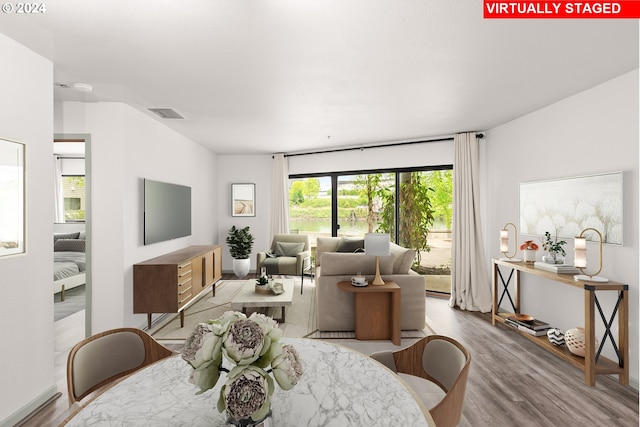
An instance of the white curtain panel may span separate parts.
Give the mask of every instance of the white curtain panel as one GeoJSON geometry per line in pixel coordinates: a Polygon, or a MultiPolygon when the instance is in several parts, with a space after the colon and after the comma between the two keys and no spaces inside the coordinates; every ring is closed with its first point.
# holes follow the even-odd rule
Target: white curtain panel
{"type": "Polygon", "coordinates": [[[272,196],[270,234],[271,240],[275,234],[284,233],[289,233],[289,219],[288,174],[288,161],[284,154],[280,153],[273,156],[274,160],[272,178],[272,196]]]}
{"type": "Polygon", "coordinates": [[[57,156],[54,155],[54,200],[54,223],[65,223],[64,214],[64,196],[63,191],[62,176],[61,159],[57,156]]]}
{"type": "Polygon", "coordinates": [[[463,133],[454,135],[454,164],[453,173],[454,187],[453,222],[453,260],[451,296],[449,304],[452,308],[456,306],[465,310],[487,312],[491,311],[492,299],[490,282],[485,260],[481,224],[479,194],[479,152],[478,141],[475,133],[463,133]]]}

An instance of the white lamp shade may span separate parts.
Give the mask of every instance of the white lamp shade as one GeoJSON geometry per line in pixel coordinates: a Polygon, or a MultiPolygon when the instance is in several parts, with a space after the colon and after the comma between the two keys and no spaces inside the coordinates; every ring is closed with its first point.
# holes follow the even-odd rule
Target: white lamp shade
{"type": "Polygon", "coordinates": [[[587,266],[586,253],[586,238],[580,237],[576,237],[574,240],[574,266],[578,268],[584,268],[587,266]]]}
{"type": "Polygon", "coordinates": [[[390,254],[390,238],[389,234],[385,233],[366,233],[364,240],[364,247],[366,255],[375,256],[386,256],[390,254]]]}

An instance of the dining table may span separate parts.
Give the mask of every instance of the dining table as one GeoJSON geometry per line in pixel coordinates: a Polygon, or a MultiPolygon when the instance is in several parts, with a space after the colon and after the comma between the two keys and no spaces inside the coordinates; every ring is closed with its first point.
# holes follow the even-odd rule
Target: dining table
{"type": "MultiPolygon", "coordinates": [[[[276,385],[271,399],[272,425],[280,427],[295,426],[388,426],[392,425],[413,426],[435,426],[427,408],[407,384],[388,368],[368,356],[344,346],[316,339],[294,338],[282,338],[281,342],[294,346],[302,361],[303,375],[295,386],[287,392],[276,385]]],[[[223,371],[214,388],[200,394],[198,387],[189,381],[192,368],[178,353],[139,370],[113,385],[67,418],[65,426],[207,426],[225,426],[226,415],[217,410],[218,396],[227,376],[223,371]]]]}

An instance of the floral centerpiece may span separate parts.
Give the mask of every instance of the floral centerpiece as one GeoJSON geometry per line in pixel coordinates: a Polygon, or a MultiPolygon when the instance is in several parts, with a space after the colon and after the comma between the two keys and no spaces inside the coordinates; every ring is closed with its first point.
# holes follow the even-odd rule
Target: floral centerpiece
{"type": "Polygon", "coordinates": [[[522,250],[524,255],[524,261],[527,262],[535,262],[535,253],[539,248],[539,246],[532,240],[527,240],[520,246],[520,250],[522,250]]]}
{"type": "Polygon", "coordinates": [[[193,367],[190,381],[200,388],[199,394],[213,388],[218,381],[222,372],[227,372],[227,379],[220,392],[216,408],[221,412],[226,411],[229,423],[246,426],[258,423],[271,415],[271,396],[274,390],[274,379],[282,389],[289,390],[298,382],[302,375],[302,364],[298,353],[293,346],[280,343],[282,332],[276,321],[262,314],[254,313],[249,317],[240,312],[227,311],[217,319],[198,324],[185,343],[181,357],[193,367]],[[230,370],[223,367],[223,359],[236,366],[230,370]]]}

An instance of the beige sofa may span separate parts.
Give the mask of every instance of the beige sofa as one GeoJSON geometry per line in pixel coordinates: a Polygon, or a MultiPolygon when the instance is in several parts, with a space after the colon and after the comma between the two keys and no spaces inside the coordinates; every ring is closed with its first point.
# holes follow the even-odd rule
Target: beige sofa
{"type": "MultiPolygon", "coordinates": [[[[375,274],[375,257],[361,253],[343,252],[336,252],[339,246],[353,248],[351,244],[345,245],[345,239],[338,237],[318,237],[317,241],[315,274],[317,314],[318,318],[317,326],[320,331],[353,331],[355,326],[354,305],[354,294],[339,289],[336,284],[341,281],[348,281],[358,272],[366,276],[370,282],[375,274]]],[[[380,257],[380,272],[383,280],[396,282],[401,289],[401,330],[416,330],[425,328],[425,278],[410,270],[415,254],[414,250],[404,248],[392,243],[390,256],[380,257]]]]}

